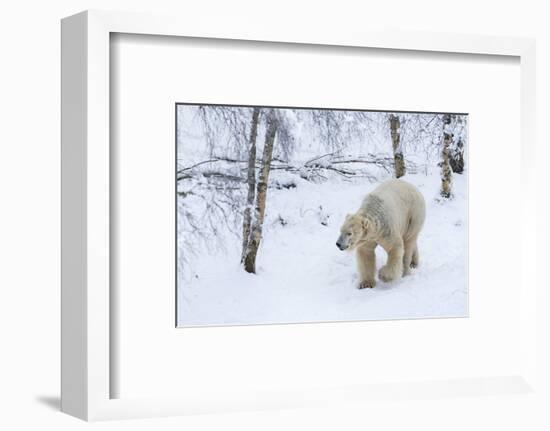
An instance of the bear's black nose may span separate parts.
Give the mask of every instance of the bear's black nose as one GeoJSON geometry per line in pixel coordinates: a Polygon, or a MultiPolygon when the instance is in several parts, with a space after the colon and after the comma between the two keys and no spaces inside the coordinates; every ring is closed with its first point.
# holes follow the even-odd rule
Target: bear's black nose
{"type": "Polygon", "coordinates": [[[340,243],[338,242],[336,242],[336,246],[341,250],[342,250],[342,247],[340,243]]]}

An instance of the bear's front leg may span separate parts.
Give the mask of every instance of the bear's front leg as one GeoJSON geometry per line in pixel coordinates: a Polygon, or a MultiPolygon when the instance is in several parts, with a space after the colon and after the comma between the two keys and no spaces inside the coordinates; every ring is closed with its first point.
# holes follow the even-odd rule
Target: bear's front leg
{"type": "Polygon", "coordinates": [[[376,270],[376,263],[375,250],[376,244],[365,244],[367,245],[362,245],[357,248],[357,262],[360,278],[360,282],[358,286],[359,289],[368,288],[374,288],[376,284],[375,278],[376,270]]]}
{"type": "Polygon", "coordinates": [[[387,282],[392,281],[401,277],[403,273],[403,264],[404,248],[403,241],[400,239],[394,241],[388,245],[386,250],[388,254],[388,258],[386,264],[380,270],[378,275],[381,280],[387,282]]]}

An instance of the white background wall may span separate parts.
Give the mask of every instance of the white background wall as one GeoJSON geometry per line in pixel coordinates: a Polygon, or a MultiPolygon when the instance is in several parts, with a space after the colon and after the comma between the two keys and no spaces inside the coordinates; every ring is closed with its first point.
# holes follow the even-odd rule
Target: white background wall
{"type": "MultiPolygon", "coordinates": [[[[59,256],[60,154],[59,149],[60,95],[60,18],[90,8],[197,14],[198,19],[208,20],[209,15],[225,15],[237,25],[243,21],[243,12],[260,20],[277,20],[284,29],[286,21],[306,25],[313,21],[325,23],[328,29],[333,21],[346,22],[350,28],[380,28],[536,37],[538,41],[539,137],[543,139],[547,120],[550,116],[550,28],[544,1],[529,0],[505,2],[472,0],[453,1],[429,0],[360,1],[342,0],[328,2],[318,1],[281,0],[265,2],[246,0],[219,1],[117,0],[58,0],[54,2],[21,0],[2,3],[0,10],[0,303],[0,428],[16,429],[44,427],[58,430],[84,428],[84,423],[57,412],[59,393],[59,256]]],[[[548,415],[529,397],[508,397],[412,403],[404,406],[395,403],[328,409],[317,409],[149,420],[99,424],[100,429],[185,429],[189,430],[252,429],[408,429],[548,429],[548,415]]],[[[540,208],[548,216],[548,206],[546,201],[540,208]]]]}

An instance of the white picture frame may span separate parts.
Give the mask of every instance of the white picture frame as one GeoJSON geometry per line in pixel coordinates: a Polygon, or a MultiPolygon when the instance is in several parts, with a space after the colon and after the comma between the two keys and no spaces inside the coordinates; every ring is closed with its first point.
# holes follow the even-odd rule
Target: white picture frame
{"type": "Polygon", "coordinates": [[[376,31],[350,32],[288,28],[266,23],[248,28],[233,28],[231,23],[207,25],[190,17],[175,17],[133,13],[88,11],[63,19],[62,24],[62,351],[61,407],[64,412],[86,420],[99,420],[174,415],[208,411],[229,411],[259,408],[278,408],[282,406],[321,405],[336,397],[343,399],[354,397],[361,400],[391,398],[397,393],[408,399],[433,398],[473,394],[528,392],[538,390],[539,372],[536,367],[537,319],[537,289],[542,289],[536,276],[536,198],[538,187],[534,165],[536,156],[535,41],[530,39],[483,36],[376,31]],[[361,47],[416,51],[512,56],[520,58],[521,76],[521,161],[522,217],[521,224],[522,246],[521,288],[518,293],[521,306],[522,374],[500,378],[465,379],[452,382],[393,385],[375,384],[369,389],[350,388],[345,391],[320,390],[314,393],[296,393],[281,400],[271,394],[259,399],[253,395],[225,405],[201,400],[202,404],[179,398],[115,399],[110,398],[111,386],[110,350],[117,348],[115,339],[110,336],[110,219],[109,158],[110,124],[109,47],[111,33],[117,33],[293,43],[342,47],[361,47]]]}

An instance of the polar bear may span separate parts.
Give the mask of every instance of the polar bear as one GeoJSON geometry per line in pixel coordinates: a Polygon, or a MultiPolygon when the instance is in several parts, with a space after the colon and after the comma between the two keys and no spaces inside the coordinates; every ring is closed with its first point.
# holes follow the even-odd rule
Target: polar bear
{"type": "Polygon", "coordinates": [[[376,287],[375,276],[376,270],[375,249],[378,244],[385,249],[388,256],[386,264],[380,269],[378,276],[383,281],[391,281],[408,274],[411,269],[419,265],[419,256],[417,239],[425,220],[425,200],[420,191],[414,186],[400,179],[393,179],[384,182],[365,197],[359,210],[354,214],[347,215],[342,227],[336,245],[341,250],[356,250],[357,261],[360,278],[359,289],[376,287]]]}

